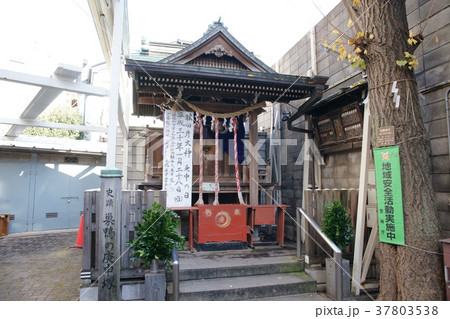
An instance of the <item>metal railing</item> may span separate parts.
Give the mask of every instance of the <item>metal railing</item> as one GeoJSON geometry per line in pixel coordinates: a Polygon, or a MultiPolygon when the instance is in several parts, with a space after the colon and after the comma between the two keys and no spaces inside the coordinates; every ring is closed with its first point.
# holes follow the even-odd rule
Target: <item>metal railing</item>
{"type": "MultiPolygon", "coordinates": [[[[343,274],[342,269],[342,251],[337,247],[335,243],[328,238],[323,232],[318,224],[301,208],[297,208],[297,215],[296,213],[298,228],[300,224],[300,213],[304,217],[307,222],[306,227],[308,222],[314,229],[323,239],[326,243],[333,251],[333,259],[336,264],[335,269],[335,277],[334,275],[335,284],[334,286],[336,290],[335,292],[336,300],[340,301],[343,300],[343,287],[342,278],[343,274]]],[[[297,228],[297,251],[301,253],[301,244],[300,233],[297,228]]],[[[310,234],[306,234],[307,236],[310,234]]],[[[307,227],[304,228],[307,229],[307,227]]]]}
{"type": "Polygon", "coordinates": [[[178,302],[179,298],[179,262],[177,250],[174,248],[172,251],[172,258],[173,270],[172,274],[173,292],[173,300],[178,302]]]}

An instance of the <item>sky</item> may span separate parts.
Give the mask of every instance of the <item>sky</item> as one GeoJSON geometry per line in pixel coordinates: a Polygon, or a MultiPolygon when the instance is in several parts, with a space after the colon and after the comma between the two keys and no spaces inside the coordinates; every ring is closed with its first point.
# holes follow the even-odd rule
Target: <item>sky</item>
{"type": "Polygon", "coordinates": [[[262,61],[271,66],[278,60],[293,46],[318,22],[323,18],[319,8],[325,15],[338,4],[339,0],[270,0],[245,0],[231,0],[225,1],[203,0],[181,1],[158,1],[130,0],[128,4],[130,19],[131,48],[139,46],[142,35],[151,41],[172,42],[178,39],[194,41],[202,36],[210,24],[220,18],[231,34],[250,51],[259,57],[262,61]]]}
{"type": "Polygon", "coordinates": [[[42,0],[36,1],[25,0],[21,1],[0,1],[0,24],[2,47],[0,51],[0,68],[4,64],[9,62],[10,66],[22,71],[25,64],[27,69],[38,74],[48,75],[52,74],[57,64],[62,63],[82,66],[83,59],[88,59],[90,63],[94,64],[102,61],[102,53],[86,1],[59,0],[42,0]]]}
{"type": "MultiPolygon", "coordinates": [[[[236,39],[268,65],[272,65],[298,41],[327,13],[336,6],[339,0],[279,0],[275,1],[261,0],[238,0],[218,1],[210,0],[170,1],[128,0],[128,7],[130,38],[130,49],[134,51],[139,49],[142,35],[149,40],[163,42],[173,42],[178,39],[194,41],[201,37],[211,23],[220,19],[236,39]]],[[[67,63],[81,66],[85,58],[90,66],[103,61],[102,54],[94,26],[86,0],[25,0],[21,1],[2,1],[0,5],[0,22],[2,45],[0,52],[0,68],[6,62],[24,63],[40,72],[40,68],[47,67],[47,74],[54,70],[46,66],[50,64],[67,63]]]]}
{"type": "MultiPolygon", "coordinates": [[[[152,41],[173,43],[178,39],[194,41],[202,37],[210,24],[220,19],[237,40],[266,64],[272,66],[333,8],[341,1],[337,0],[258,0],[229,0],[225,1],[207,0],[162,0],[158,1],[142,0],[128,0],[128,9],[130,40],[130,52],[139,50],[143,36],[152,41]]],[[[84,59],[89,67],[104,61],[101,49],[89,8],[87,0],[32,0],[10,1],[0,1],[0,37],[2,45],[0,52],[0,68],[44,76],[50,76],[60,63],[82,66],[84,59]]],[[[37,92],[37,88],[22,90],[18,84],[0,81],[0,116],[17,117],[37,92]],[[13,98],[13,102],[2,103],[8,94],[13,98]]]]}

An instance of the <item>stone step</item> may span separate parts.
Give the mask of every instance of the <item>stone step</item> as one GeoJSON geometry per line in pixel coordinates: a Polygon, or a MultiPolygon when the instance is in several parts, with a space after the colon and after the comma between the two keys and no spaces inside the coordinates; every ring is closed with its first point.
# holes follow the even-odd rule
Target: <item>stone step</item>
{"type": "MultiPolygon", "coordinates": [[[[315,295],[317,290],[316,281],[304,272],[305,267],[304,260],[297,259],[295,249],[280,246],[269,245],[248,249],[206,252],[208,251],[184,252],[179,252],[180,270],[180,300],[212,301],[217,300],[248,300],[260,298],[281,298],[285,296],[295,296],[306,293],[315,295]]],[[[167,275],[168,285],[168,298],[172,300],[172,292],[171,273],[167,275]]]]}
{"type": "Polygon", "coordinates": [[[315,292],[309,292],[311,293],[295,294],[279,296],[266,297],[262,298],[258,298],[247,300],[250,301],[333,301],[324,294],[320,294],[315,292]]]}
{"type": "MultiPolygon", "coordinates": [[[[282,249],[278,246],[274,247],[270,247],[230,251],[202,252],[188,253],[190,252],[179,252],[180,270],[180,280],[190,280],[245,276],[292,272],[302,272],[304,269],[304,261],[296,259],[295,251],[288,249],[282,249]]],[[[171,275],[169,272],[166,280],[171,281],[171,275]]]]}
{"type": "MultiPolygon", "coordinates": [[[[180,281],[210,279],[234,277],[240,277],[278,273],[301,272],[304,270],[304,261],[298,261],[295,257],[286,256],[282,257],[274,257],[262,259],[250,260],[229,260],[217,263],[217,265],[211,266],[211,262],[197,265],[195,268],[185,264],[181,261],[180,264],[180,281]]],[[[167,272],[167,281],[170,282],[172,277],[171,272],[167,272]]]]}
{"type": "MultiPolygon", "coordinates": [[[[312,293],[316,293],[316,282],[305,273],[276,273],[278,274],[255,275],[240,277],[230,277],[211,279],[180,281],[180,301],[219,301],[246,300],[258,298],[277,297],[297,294],[312,293]]],[[[169,300],[172,296],[172,285],[171,282],[168,286],[169,300]]]]}

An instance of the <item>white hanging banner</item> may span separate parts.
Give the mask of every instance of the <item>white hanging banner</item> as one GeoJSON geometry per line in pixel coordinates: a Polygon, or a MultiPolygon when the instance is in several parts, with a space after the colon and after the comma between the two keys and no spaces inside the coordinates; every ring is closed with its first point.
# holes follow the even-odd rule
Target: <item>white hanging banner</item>
{"type": "Polygon", "coordinates": [[[193,140],[193,131],[194,113],[182,111],[165,111],[164,132],[164,155],[163,178],[163,188],[167,193],[167,198],[166,207],[190,207],[192,204],[192,162],[193,140]]]}

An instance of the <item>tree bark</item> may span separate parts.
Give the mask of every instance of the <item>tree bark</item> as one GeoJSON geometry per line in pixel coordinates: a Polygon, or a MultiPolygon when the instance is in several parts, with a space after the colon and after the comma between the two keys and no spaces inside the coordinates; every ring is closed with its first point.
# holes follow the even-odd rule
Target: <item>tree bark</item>
{"type": "Polygon", "coordinates": [[[397,66],[396,60],[404,60],[404,51],[413,54],[414,48],[407,43],[409,35],[405,4],[403,0],[362,0],[360,8],[363,30],[374,35],[373,41],[368,45],[367,54],[364,58],[369,86],[371,121],[374,139],[373,144],[377,148],[376,139],[380,127],[394,126],[396,142],[399,147],[400,153],[405,236],[405,246],[397,246],[380,242],[380,300],[442,300],[444,296],[444,287],[442,259],[440,252],[441,231],[432,187],[430,157],[430,142],[421,117],[417,85],[413,71],[404,66],[397,66]],[[393,81],[397,81],[400,97],[399,108],[394,107],[392,89],[393,81]]]}

